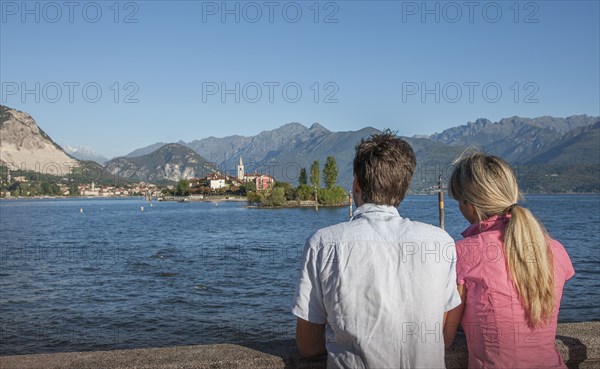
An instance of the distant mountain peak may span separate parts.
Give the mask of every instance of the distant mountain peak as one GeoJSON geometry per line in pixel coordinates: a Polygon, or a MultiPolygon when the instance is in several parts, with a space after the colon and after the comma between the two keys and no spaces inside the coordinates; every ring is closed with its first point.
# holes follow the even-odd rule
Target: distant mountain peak
{"type": "Polygon", "coordinates": [[[166,144],[167,143],[161,142],[157,142],[159,143],[152,144],[142,148],[137,149],[123,156],[128,158],[142,156],[150,153],[158,149],[166,144]]]}
{"type": "Polygon", "coordinates": [[[329,133],[330,131],[319,123],[317,122],[316,122],[312,124],[309,129],[311,131],[321,131],[329,133]]]}
{"type": "Polygon", "coordinates": [[[190,149],[179,143],[167,143],[162,146],[157,150],[154,151],[163,151],[175,149],[190,149]]]}
{"type": "Polygon", "coordinates": [[[305,129],[306,131],[307,127],[302,124],[298,122],[291,122],[285,124],[278,128],[288,128],[305,129]]]}
{"type": "Polygon", "coordinates": [[[467,125],[468,126],[487,127],[486,126],[494,124],[493,122],[486,118],[479,118],[474,122],[468,122],[467,125]]]}
{"type": "Polygon", "coordinates": [[[88,161],[94,161],[100,164],[104,164],[109,159],[104,156],[98,153],[89,146],[81,146],[61,145],[65,152],[66,152],[73,157],[79,160],[88,161]]]}

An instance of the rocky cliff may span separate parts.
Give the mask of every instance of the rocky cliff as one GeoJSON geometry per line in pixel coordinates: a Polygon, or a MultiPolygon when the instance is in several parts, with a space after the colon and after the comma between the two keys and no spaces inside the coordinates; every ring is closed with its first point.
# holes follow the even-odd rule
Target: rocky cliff
{"type": "Polygon", "coordinates": [[[11,169],[18,169],[48,174],[66,175],[70,173],[70,168],[80,167],[80,162],[69,155],[48,136],[43,130],[39,128],[35,121],[29,114],[0,105],[0,163],[7,166],[11,169]]]}

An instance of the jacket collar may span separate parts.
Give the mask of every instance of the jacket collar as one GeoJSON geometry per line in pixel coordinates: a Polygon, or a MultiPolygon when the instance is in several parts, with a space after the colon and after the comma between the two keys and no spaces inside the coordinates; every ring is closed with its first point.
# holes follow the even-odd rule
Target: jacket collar
{"type": "Polygon", "coordinates": [[[475,223],[470,226],[464,231],[460,234],[464,237],[468,237],[473,236],[486,231],[498,230],[503,231],[507,224],[511,214],[504,214],[502,215],[494,215],[480,222],[475,223]]]}
{"type": "Polygon", "coordinates": [[[351,220],[357,219],[365,216],[369,217],[370,216],[395,216],[400,217],[398,209],[392,206],[384,205],[378,205],[370,203],[365,203],[356,209],[353,216],[351,220]]]}

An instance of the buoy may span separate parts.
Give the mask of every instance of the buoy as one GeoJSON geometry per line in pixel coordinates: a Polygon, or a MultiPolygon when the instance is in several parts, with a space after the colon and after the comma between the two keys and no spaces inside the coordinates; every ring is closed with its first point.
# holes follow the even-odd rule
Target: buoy
{"type": "Polygon", "coordinates": [[[83,208],[80,208],[80,213],[83,213],[83,208]]]}
{"type": "Polygon", "coordinates": [[[141,211],[143,212],[144,211],[144,207],[141,207],[141,211]]]}

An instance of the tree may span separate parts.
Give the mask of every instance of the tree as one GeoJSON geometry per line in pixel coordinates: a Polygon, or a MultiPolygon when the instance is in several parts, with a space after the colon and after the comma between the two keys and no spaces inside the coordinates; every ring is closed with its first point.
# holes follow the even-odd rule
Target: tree
{"type": "Polygon", "coordinates": [[[57,184],[53,183],[50,186],[50,194],[53,195],[60,195],[61,193],[60,187],[57,184]]]}
{"type": "Polygon", "coordinates": [[[248,192],[247,195],[247,200],[249,204],[259,204],[263,201],[263,197],[258,193],[254,192],[248,192]]]}
{"type": "Polygon", "coordinates": [[[185,196],[189,194],[189,181],[186,179],[182,179],[178,182],[176,190],[176,195],[183,196],[185,196]]]}
{"type": "Polygon", "coordinates": [[[269,195],[267,199],[267,205],[274,206],[281,206],[285,205],[286,201],[286,198],[284,189],[280,187],[276,188],[274,188],[269,195]]]}
{"type": "Polygon", "coordinates": [[[311,166],[310,171],[310,182],[313,187],[318,188],[319,188],[320,184],[320,170],[319,161],[315,160],[311,166]]]}
{"type": "Polygon", "coordinates": [[[299,176],[299,185],[305,185],[308,183],[307,179],[307,175],[306,168],[301,168],[299,176]]]}
{"type": "Polygon", "coordinates": [[[69,187],[69,196],[76,196],[80,195],[80,193],[78,187],[76,183],[71,183],[69,187]]]}
{"type": "Polygon", "coordinates": [[[325,164],[323,170],[323,180],[327,188],[330,189],[336,184],[339,171],[338,168],[335,157],[331,156],[328,156],[325,164]]]}
{"type": "Polygon", "coordinates": [[[295,199],[296,195],[296,191],[292,186],[292,185],[286,182],[278,181],[274,184],[274,188],[282,188],[284,191],[286,200],[290,201],[295,199]]]}
{"type": "Polygon", "coordinates": [[[50,186],[49,182],[45,181],[44,180],[41,184],[41,192],[43,195],[47,195],[50,194],[50,186]]]}
{"type": "Polygon", "coordinates": [[[240,191],[245,194],[247,194],[251,192],[256,192],[256,183],[252,181],[250,182],[246,182],[240,187],[240,191]]]}
{"type": "Polygon", "coordinates": [[[296,191],[296,198],[301,201],[305,201],[314,199],[314,189],[309,186],[310,185],[304,184],[300,184],[296,191]]]}
{"type": "Polygon", "coordinates": [[[345,191],[342,187],[338,186],[333,186],[330,188],[326,188],[319,191],[319,203],[326,205],[339,205],[344,203],[347,199],[347,195],[345,191]]]}

